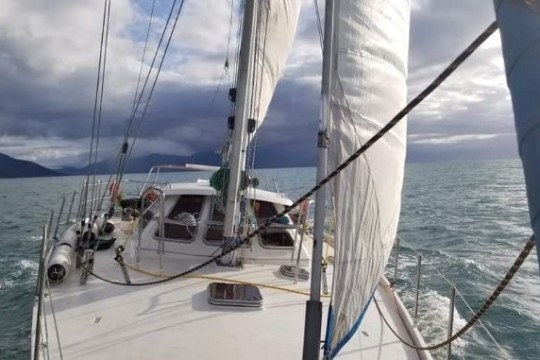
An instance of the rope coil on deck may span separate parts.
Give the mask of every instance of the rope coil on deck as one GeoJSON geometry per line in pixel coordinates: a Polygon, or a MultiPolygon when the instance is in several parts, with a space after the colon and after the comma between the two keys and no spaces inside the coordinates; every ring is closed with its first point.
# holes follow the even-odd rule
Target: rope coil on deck
{"type": "Polygon", "coordinates": [[[421,347],[411,344],[399,336],[396,330],[392,328],[388,321],[383,314],[376,299],[373,298],[378,311],[382,319],[392,333],[405,345],[417,350],[434,350],[440,348],[449,344],[461,336],[479,320],[495,301],[505,288],[516,273],[527,257],[535,244],[534,236],[531,236],[507,273],[493,292],[480,309],[473,316],[461,329],[449,338],[442,342],[437,344],[423,347],[421,347]]]}

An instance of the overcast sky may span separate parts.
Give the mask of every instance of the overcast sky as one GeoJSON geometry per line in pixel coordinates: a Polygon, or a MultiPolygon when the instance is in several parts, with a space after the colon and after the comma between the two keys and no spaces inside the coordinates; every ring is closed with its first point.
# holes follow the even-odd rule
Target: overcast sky
{"type": "MultiPolygon", "coordinates": [[[[0,153],[37,162],[46,166],[83,165],[87,159],[96,79],[103,0],[0,0],[0,153]]],[[[226,57],[231,0],[187,0],[136,147],[138,155],[154,153],[186,155],[196,152],[213,151],[223,143],[229,110],[226,94],[232,71],[223,76],[223,65],[226,57]],[[220,90],[215,92],[222,76],[220,90]]],[[[408,156],[413,161],[430,160],[504,158],[517,156],[510,100],[505,81],[499,34],[495,33],[453,76],[409,117],[408,156]]],[[[278,146],[290,149],[292,155],[300,151],[315,152],[319,103],[321,55],[313,1],[305,0],[296,38],[284,75],[279,84],[266,121],[259,134],[258,147],[278,146]]],[[[412,0],[411,31],[409,69],[409,97],[416,95],[426,85],[495,18],[491,0],[412,0]]],[[[152,0],[113,0],[103,115],[101,154],[113,157],[119,148],[133,100],[152,0]]],[[[150,51],[154,50],[172,0],[158,0],[157,16],[153,21],[150,51]]],[[[231,44],[230,59],[235,56],[231,44]]]]}

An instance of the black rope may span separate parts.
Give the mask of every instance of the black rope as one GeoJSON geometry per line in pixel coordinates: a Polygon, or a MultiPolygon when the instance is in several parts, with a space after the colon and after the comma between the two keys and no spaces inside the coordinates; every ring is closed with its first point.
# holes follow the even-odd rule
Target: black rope
{"type": "MultiPolygon", "coordinates": [[[[249,243],[250,239],[258,235],[281,217],[289,213],[292,209],[296,207],[306,200],[337,175],[353,161],[366,151],[377,141],[390,130],[423,100],[429,95],[447,78],[497,29],[497,25],[494,21],[446,68],[442,72],[431,84],[411,101],[380,130],[373,136],[369,140],[325,178],[293,203],[277,214],[265,220],[265,223],[249,234],[239,243],[227,249],[220,254],[211,259],[183,272],[158,281],[134,284],[136,283],[128,284],[131,286],[141,286],[158,284],[190,274],[204,267],[236,250],[242,246],[249,243]]],[[[124,283],[108,280],[91,273],[93,275],[102,280],[112,284],[123,285],[128,285],[124,283]]]]}
{"type": "Polygon", "coordinates": [[[380,315],[384,322],[393,334],[406,346],[419,350],[434,350],[449,344],[453,341],[461,336],[477,322],[482,315],[486,312],[499,296],[506,287],[516,273],[527,257],[535,244],[534,236],[531,236],[507,273],[493,292],[483,305],[461,329],[449,338],[442,342],[433,345],[422,347],[417,346],[408,342],[399,336],[396,330],[392,328],[380,309],[379,305],[375,298],[374,299],[375,304],[380,315]]]}

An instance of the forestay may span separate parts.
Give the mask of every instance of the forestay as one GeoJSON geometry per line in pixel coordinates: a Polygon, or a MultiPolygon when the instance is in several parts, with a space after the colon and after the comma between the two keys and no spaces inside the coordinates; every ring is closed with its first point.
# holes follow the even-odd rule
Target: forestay
{"type": "Polygon", "coordinates": [[[257,127],[261,125],[265,117],[279,78],[282,74],[289,51],[294,39],[300,11],[301,4],[301,0],[282,0],[278,1],[268,0],[259,2],[256,38],[256,48],[255,63],[256,65],[253,95],[254,102],[251,115],[258,120],[257,127]]]}
{"type": "MultiPolygon", "coordinates": [[[[334,197],[336,252],[332,306],[327,337],[326,351],[332,358],[352,335],[359,325],[386,265],[396,234],[400,210],[406,146],[406,122],[403,120],[359,158],[344,170],[332,184],[334,197]]],[[[381,0],[344,0],[336,2],[335,20],[334,63],[332,75],[331,110],[329,129],[329,170],[334,169],[384,126],[405,104],[410,10],[409,1],[381,0]]]]}
{"type": "Polygon", "coordinates": [[[540,169],[539,165],[540,155],[540,17],[540,0],[530,0],[508,1],[494,0],[497,20],[500,29],[508,86],[511,92],[520,156],[523,162],[531,222],[536,240],[537,249],[540,248],[540,169]]]}

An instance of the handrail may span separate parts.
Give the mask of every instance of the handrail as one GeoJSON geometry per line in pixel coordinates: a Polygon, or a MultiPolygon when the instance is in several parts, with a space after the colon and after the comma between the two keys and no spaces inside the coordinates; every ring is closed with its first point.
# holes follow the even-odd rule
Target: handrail
{"type": "Polygon", "coordinates": [[[153,180],[151,185],[148,186],[148,188],[153,187],[156,183],[161,169],[174,170],[186,170],[186,166],[184,165],[155,165],[149,171],[139,195],[140,196],[146,191],[150,178],[154,172],[155,170],[154,180],[153,180]]]}
{"type": "MultiPolygon", "coordinates": [[[[414,316],[415,322],[417,317],[419,302],[419,293],[422,274],[422,258],[426,255],[424,255],[400,237],[397,237],[394,247],[395,255],[393,266],[394,270],[392,286],[397,287],[398,274],[404,277],[412,284],[414,284],[416,294],[414,308],[414,316]],[[409,250],[415,254],[418,260],[417,267],[416,279],[413,279],[405,273],[403,271],[399,272],[399,256],[402,245],[407,246],[407,250],[409,250]]],[[[474,314],[474,311],[457,287],[456,284],[451,281],[437,268],[431,264],[426,264],[423,266],[428,266],[435,270],[436,275],[441,277],[450,287],[450,299],[449,314],[447,330],[448,334],[451,334],[453,325],[455,297],[457,295],[472,314],[474,314]]],[[[489,338],[497,347],[498,351],[500,351],[504,358],[509,358],[507,353],[495,339],[489,330],[485,326],[479,318],[478,322],[489,338]]],[[[449,344],[447,350],[447,358],[451,359],[451,349],[449,344]]]]}

